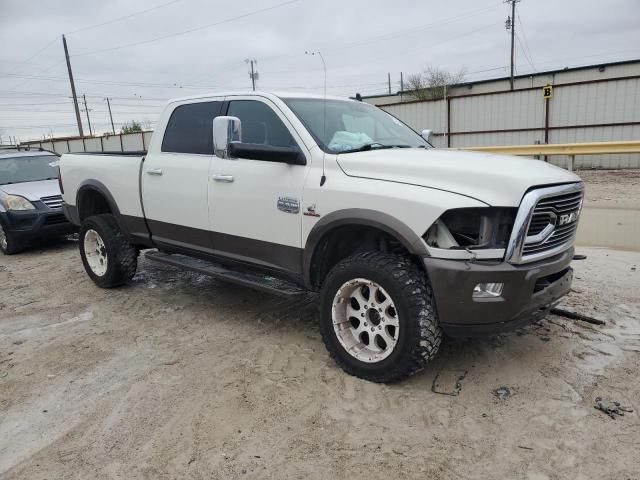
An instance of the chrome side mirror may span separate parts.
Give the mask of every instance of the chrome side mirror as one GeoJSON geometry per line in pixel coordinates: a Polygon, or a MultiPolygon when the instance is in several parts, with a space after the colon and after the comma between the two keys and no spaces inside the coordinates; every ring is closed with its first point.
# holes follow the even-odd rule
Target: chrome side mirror
{"type": "Polygon", "coordinates": [[[431,143],[432,133],[433,133],[431,129],[424,129],[423,131],[422,129],[421,135],[427,142],[431,143]]]}
{"type": "Polygon", "coordinates": [[[221,116],[213,118],[213,142],[214,154],[220,158],[231,158],[229,154],[229,144],[233,142],[241,142],[241,122],[239,118],[230,116],[221,116]]]}

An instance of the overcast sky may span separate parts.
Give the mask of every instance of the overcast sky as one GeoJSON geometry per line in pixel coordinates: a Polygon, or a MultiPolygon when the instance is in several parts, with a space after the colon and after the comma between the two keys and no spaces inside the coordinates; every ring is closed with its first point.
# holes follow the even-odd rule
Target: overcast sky
{"type": "MultiPolygon", "coordinates": [[[[245,58],[257,59],[258,89],[323,92],[323,65],[317,56],[304,55],[306,50],[320,50],[326,60],[328,93],[348,96],[359,92],[366,96],[387,91],[387,72],[391,72],[392,90],[398,91],[401,71],[406,75],[423,70],[428,64],[454,72],[466,68],[466,80],[502,77],[509,72],[509,35],[503,26],[511,8],[500,0],[232,0],[142,0],[132,1],[48,0],[0,0],[0,133],[5,143],[9,134],[23,140],[50,135],[77,134],[61,38],[66,33],[78,95],[86,94],[92,123],[98,134],[110,129],[105,97],[111,97],[115,125],[135,119],[151,127],[166,99],[211,91],[250,89],[251,85],[245,58]]],[[[517,6],[517,73],[521,73],[640,58],[640,0],[522,0],[517,6]]],[[[88,131],[83,111],[84,129],[88,131]]]]}

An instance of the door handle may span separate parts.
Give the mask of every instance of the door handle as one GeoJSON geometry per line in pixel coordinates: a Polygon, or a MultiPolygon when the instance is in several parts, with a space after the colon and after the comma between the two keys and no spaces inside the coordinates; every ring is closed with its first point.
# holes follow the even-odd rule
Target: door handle
{"type": "Polygon", "coordinates": [[[216,174],[211,178],[216,181],[230,183],[234,182],[234,178],[232,175],[216,174]]]}
{"type": "Polygon", "coordinates": [[[159,176],[163,175],[163,170],[159,168],[157,168],[147,169],[146,173],[150,175],[154,175],[159,176]]]}

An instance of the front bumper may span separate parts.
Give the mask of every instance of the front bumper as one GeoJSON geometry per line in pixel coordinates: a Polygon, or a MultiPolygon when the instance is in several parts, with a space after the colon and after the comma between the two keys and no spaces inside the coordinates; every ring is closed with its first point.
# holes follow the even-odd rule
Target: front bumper
{"type": "Polygon", "coordinates": [[[47,207],[24,211],[18,211],[0,212],[0,219],[5,230],[18,240],[24,241],[41,237],[56,235],[60,235],[73,232],[78,229],[68,221],[61,209],[51,209],[47,207]]]}
{"type": "Polygon", "coordinates": [[[426,257],[424,261],[434,293],[440,324],[447,335],[458,337],[466,337],[488,335],[511,330],[526,325],[543,318],[559,299],[568,293],[571,287],[573,272],[570,265],[575,250],[572,248],[556,256],[539,262],[521,265],[515,265],[503,262],[445,260],[426,257]],[[472,299],[473,288],[480,283],[504,283],[504,288],[500,297],[485,299],[472,299]]]}

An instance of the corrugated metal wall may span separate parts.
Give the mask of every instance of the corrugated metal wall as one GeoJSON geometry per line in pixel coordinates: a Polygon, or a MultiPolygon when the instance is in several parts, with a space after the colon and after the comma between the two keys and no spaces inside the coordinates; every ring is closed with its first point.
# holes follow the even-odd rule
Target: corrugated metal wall
{"type": "MultiPolygon", "coordinates": [[[[565,143],[640,139],[640,77],[622,78],[555,86],[549,104],[548,130],[546,127],[546,107],[541,88],[466,95],[449,98],[445,100],[382,105],[380,106],[418,131],[430,127],[435,133],[434,144],[439,147],[464,147],[545,143],[545,133],[548,137],[548,143],[565,143]]],[[[640,155],[577,156],[576,168],[640,168],[640,155]]],[[[550,162],[566,167],[568,157],[551,157],[550,162]]]]}

